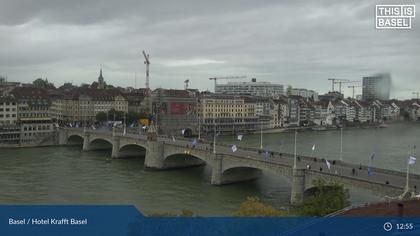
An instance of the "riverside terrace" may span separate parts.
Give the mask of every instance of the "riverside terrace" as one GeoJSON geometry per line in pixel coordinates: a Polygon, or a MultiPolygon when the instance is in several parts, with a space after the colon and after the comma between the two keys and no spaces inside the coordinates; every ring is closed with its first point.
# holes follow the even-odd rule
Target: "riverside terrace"
{"type": "MultiPolygon", "coordinates": [[[[175,168],[185,168],[205,164],[211,166],[211,184],[220,185],[251,180],[259,177],[262,171],[268,171],[285,177],[291,181],[291,204],[298,204],[302,202],[305,191],[313,187],[313,180],[321,178],[329,182],[336,182],[348,186],[366,189],[383,196],[397,197],[405,190],[406,180],[406,173],[386,169],[372,168],[374,175],[368,176],[367,167],[338,161],[331,161],[331,169],[328,169],[324,159],[299,156],[296,168],[293,168],[294,161],[293,155],[289,154],[274,152],[263,153],[256,149],[240,148],[235,152],[227,145],[216,145],[216,154],[209,143],[197,143],[193,149],[190,140],[177,140],[167,137],[157,137],[153,140],[144,135],[115,132],[107,130],[85,130],[78,128],[59,128],[58,133],[58,144],[65,145],[78,143],[83,145],[83,151],[89,151],[103,149],[112,149],[112,158],[121,158],[134,155],[139,156],[145,156],[144,168],[161,170],[175,168]]],[[[414,193],[420,184],[420,175],[410,174],[409,192],[414,193]]]]}

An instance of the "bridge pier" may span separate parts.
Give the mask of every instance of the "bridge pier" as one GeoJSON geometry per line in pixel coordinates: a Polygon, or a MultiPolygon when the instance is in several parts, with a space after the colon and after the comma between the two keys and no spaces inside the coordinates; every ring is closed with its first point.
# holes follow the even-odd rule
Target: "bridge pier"
{"type": "Polygon", "coordinates": [[[114,136],[112,140],[112,151],[111,158],[119,158],[119,151],[120,145],[120,141],[119,137],[114,136]]]}
{"type": "Polygon", "coordinates": [[[292,177],[291,201],[290,201],[292,205],[298,205],[303,203],[304,192],[305,188],[305,169],[299,169],[293,168],[292,177]]]}
{"type": "Polygon", "coordinates": [[[83,145],[82,150],[85,151],[89,151],[90,136],[89,133],[85,133],[83,136],[83,145]]]}
{"type": "Polygon", "coordinates": [[[162,141],[153,141],[149,140],[147,145],[148,145],[146,152],[144,166],[147,170],[147,168],[152,169],[163,169],[164,165],[164,142],[162,141]]]}
{"type": "Polygon", "coordinates": [[[216,154],[216,155],[214,158],[212,167],[211,184],[214,185],[221,185],[222,183],[222,170],[223,154],[216,154]]]}

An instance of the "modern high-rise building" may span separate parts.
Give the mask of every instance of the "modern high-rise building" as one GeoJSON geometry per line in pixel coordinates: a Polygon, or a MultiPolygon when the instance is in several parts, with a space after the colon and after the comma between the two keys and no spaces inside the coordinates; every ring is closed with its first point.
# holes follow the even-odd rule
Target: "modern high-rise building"
{"type": "Polygon", "coordinates": [[[273,84],[269,82],[257,82],[255,78],[250,82],[229,82],[226,84],[216,84],[215,91],[216,94],[232,94],[236,95],[243,94],[247,94],[255,96],[270,97],[277,98],[280,96],[284,95],[284,89],[283,85],[277,84],[273,84]]]}
{"type": "Polygon", "coordinates": [[[389,100],[390,98],[391,79],[391,75],[388,73],[386,74],[380,74],[372,76],[367,77],[363,77],[363,84],[362,99],[365,100],[370,100],[374,99],[383,100],[389,100]]]}

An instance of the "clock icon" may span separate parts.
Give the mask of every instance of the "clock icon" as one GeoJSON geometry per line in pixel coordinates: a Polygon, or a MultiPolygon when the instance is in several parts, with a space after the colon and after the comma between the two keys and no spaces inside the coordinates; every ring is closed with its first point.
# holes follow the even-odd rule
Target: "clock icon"
{"type": "Polygon", "coordinates": [[[388,232],[392,230],[392,224],[390,222],[386,222],[383,226],[384,230],[388,232]]]}

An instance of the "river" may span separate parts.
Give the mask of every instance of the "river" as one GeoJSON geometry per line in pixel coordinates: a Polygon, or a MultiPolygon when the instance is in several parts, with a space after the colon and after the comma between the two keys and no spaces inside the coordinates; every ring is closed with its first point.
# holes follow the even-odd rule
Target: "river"
{"type": "MultiPolygon", "coordinates": [[[[192,210],[196,215],[207,216],[218,216],[229,215],[237,209],[247,196],[258,196],[264,201],[278,208],[287,207],[290,195],[290,187],[289,180],[266,172],[258,181],[221,186],[210,186],[210,169],[204,166],[195,168],[161,171],[145,171],[143,167],[144,158],[120,159],[110,159],[110,151],[97,151],[83,152],[80,146],[61,147],[28,148],[16,149],[2,149],[0,153],[0,203],[5,204],[133,204],[144,213],[177,212],[183,209],[192,210]]],[[[397,123],[383,129],[362,129],[344,130],[343,135],[343,159],[350,162],[368,164],[372,152],[376,153],[372,165],[390,169],[405,170],[407,153],[410,145],[420,146],[420,125],[409,123],[397,123]]],[[[337,159],[339,154],[340,131],[318,131],[298,133],[298,145],[299,154],[311,155],[312,145],[316,145],[313,155],[337,159]]],[[[294,133],[281,133],[279,134],[263,134],[265,148],[293,153],[294,133]]],[[[260,135],[245,135],[243,141],[239,142],[234,136],[218,137],[218,142],[255,147],[259,146],[260,135]]],[[[352,204],[358,204],[368,201],[376,201],[381,197],[360,189],[350,189],[352,204]]],[[[420,164],[415,164],[411,170],[420,174],[420,164]]]]}

